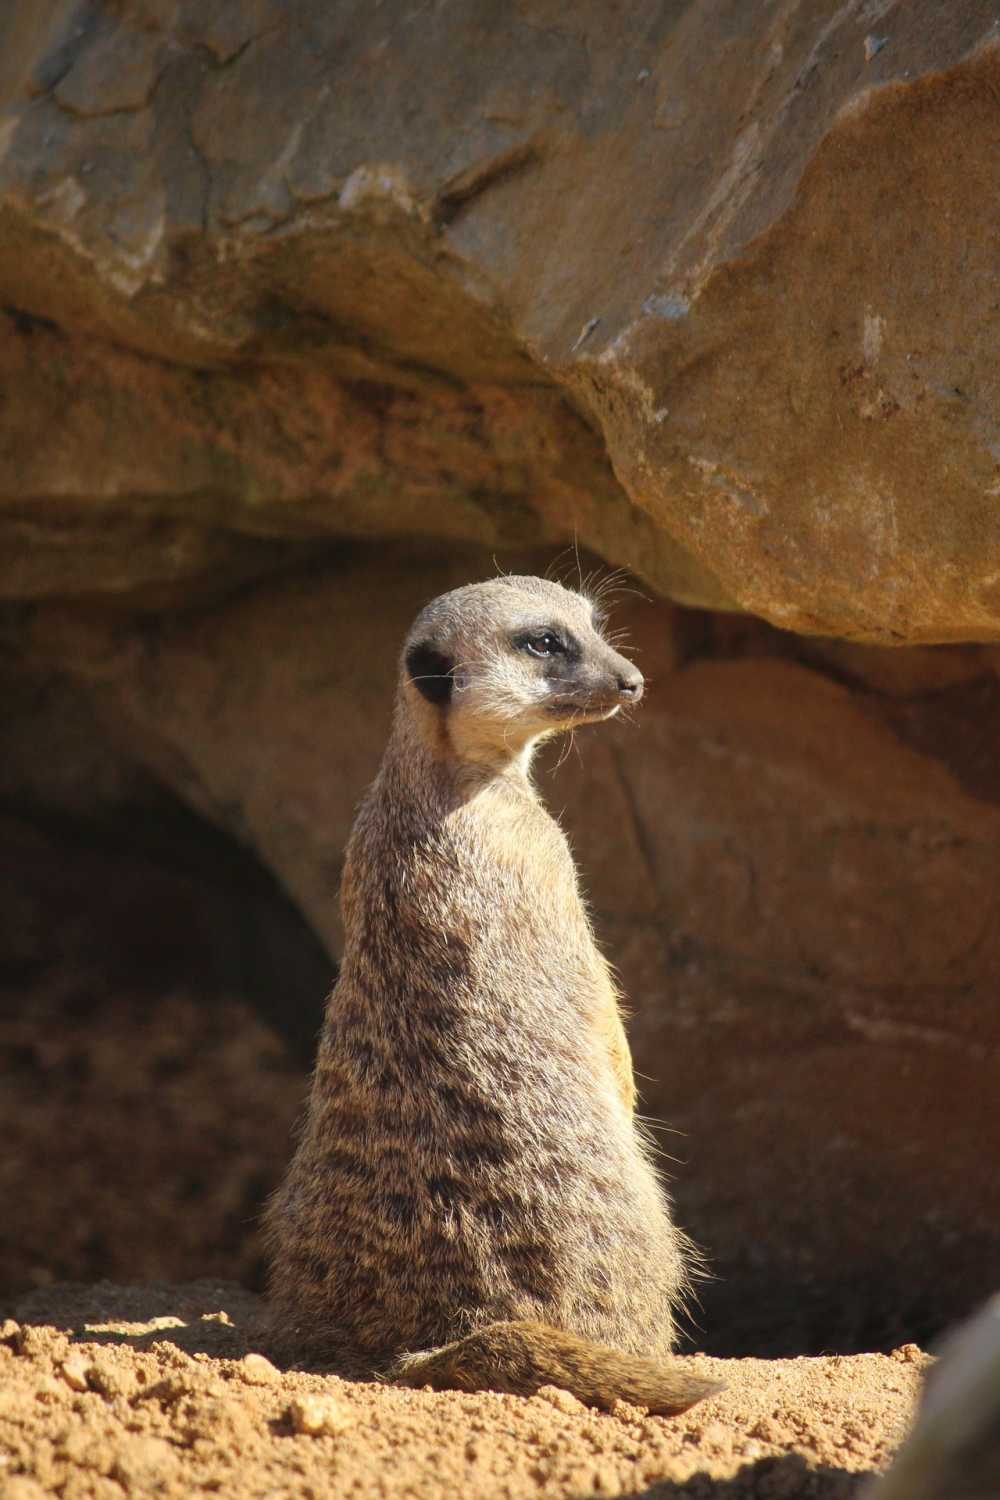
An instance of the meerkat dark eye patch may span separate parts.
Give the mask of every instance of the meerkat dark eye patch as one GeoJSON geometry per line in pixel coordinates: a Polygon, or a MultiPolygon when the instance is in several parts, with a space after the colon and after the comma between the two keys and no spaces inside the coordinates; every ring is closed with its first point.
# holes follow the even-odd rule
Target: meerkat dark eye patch
{"type": "Polygon", "coordinates": [[[450,703],[454,684],[453,673],[455,664],[448,656],[438,651],[427,641],[412,645],[405,655],[405,668],[411,680],[425,699],[439,707],[450,703]]]}

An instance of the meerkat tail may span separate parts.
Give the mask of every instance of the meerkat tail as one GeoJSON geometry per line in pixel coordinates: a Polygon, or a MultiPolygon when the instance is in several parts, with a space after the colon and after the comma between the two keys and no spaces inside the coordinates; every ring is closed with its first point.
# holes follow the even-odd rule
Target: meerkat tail
{"type": "Polygon", "coordinates": [[[543,1324],[523,1320],[493,1323],[461,1339],[431,1351],[401,1356],[388,1375],[397,1384],[469,1391],[489,1390],[529,1396],[548,1384],[568,1390],[583,1403],[608,1410],[618,1398],[660,1415],[677,1415],[703,1399],[724,1389],[724,1383],[693,1375],[679,1361],[668,1358],[657,1360],[622,1352],[543,1324]]]}

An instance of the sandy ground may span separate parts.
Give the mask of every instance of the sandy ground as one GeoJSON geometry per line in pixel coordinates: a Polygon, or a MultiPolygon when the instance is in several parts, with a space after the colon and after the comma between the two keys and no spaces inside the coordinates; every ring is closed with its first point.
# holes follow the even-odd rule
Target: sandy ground
{"type": "Polygon", "coordinates": [[[0,989],[0,1270],[0,1500],[218,1496],[242,1500],[284,1496],[546,1497],[634,1495],[669,1497],[840,1497],[857,1495],[866,1475],[885,1467],[902,1438],[927,1358],[910,1345],[894,1354],[784,1361],[695,1359],[698,1368],[728,1381],[726,1393],[670,1421],[624,1406],[611,1415],[589,1412],[565,1392],[550,1391],[529,1400],[495,1395],[440,1395],[345,1381],[332,1374],[282,1372],[260,1357],[260,1302],[231,1280],[186,1281],[189,1276],[260,1278],[257,1210],[285,1164],[306,1083],[301,1068],[245,1002],[224,996],[210,1006],[181,987],[166,995],[118,990],[77,955],[0,989]],[[129,1291],[97,1279],[106,1276],[149,1283],[129,1291]]]}
{"type": "Polygon", "coordinates": [[[928,1358],[914,1346],[883,1354],[774,1361],[690,1359],[697,1370],[728,1381],[728,1390],[679,1418],[661,1419],[621,1403],[612,1415],[593,1412],[554,1387],[530,1399],[496,1395],[435,1394],[346,1381],[334,1375],[279,1370],[259,1352],[260,1301],[232,1283],[202,1281],[182,1285],[51,1287],[28,1295],[0,1325],[0,1491],[4,1500],[135,1496],[318,1497],[566,1497],[631,1495],[739,1500],[745,1497],[810,1497],[827,1500],[856,1495],[866,1475],[885,1467],[903,1436],[928,1358]]]}

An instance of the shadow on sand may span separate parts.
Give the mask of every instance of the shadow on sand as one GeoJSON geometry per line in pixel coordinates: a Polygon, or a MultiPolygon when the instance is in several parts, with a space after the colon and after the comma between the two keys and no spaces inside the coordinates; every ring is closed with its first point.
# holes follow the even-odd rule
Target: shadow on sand
{"type": "Polygon", "coordinates": [[[872,1472],[856,1473],[828,1466],[812,1467],[798,1454],[758,1459],[742,1466],[737,1473],[728,1478],[714,1478],[706,1473],[696,1474],[684,1480],[665,1479],[637,1493],[633,1500],[854,1500],[873,1476],[872,1472]]]}

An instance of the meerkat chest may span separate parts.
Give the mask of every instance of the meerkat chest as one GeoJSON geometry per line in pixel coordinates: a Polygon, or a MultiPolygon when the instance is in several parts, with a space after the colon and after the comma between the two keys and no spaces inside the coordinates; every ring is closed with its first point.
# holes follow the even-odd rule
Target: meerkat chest
{"type": "Polygon", "coordinates": [[[466,827],[467,875],[480,893],[487,915],[530,937],[536,945],[556,947],[564,952],[576,951],[589,962],[595,950],[590,924],[581,893],[577,869],[567,839],[557,823],[540,804],[526,800],[480,808],[466,827]]]}

